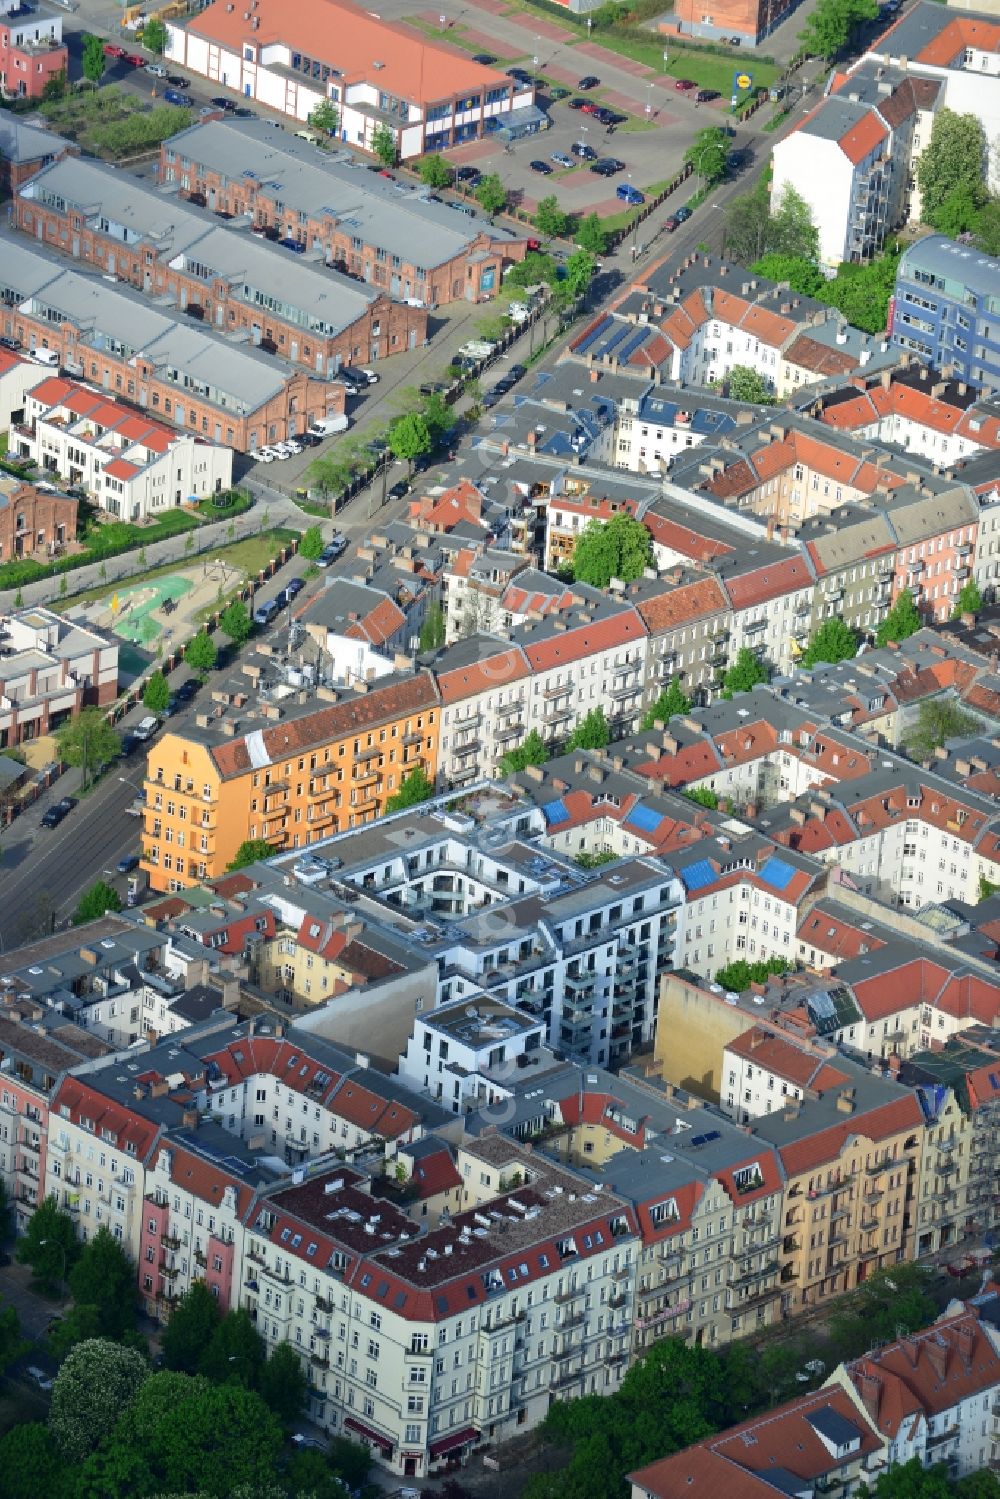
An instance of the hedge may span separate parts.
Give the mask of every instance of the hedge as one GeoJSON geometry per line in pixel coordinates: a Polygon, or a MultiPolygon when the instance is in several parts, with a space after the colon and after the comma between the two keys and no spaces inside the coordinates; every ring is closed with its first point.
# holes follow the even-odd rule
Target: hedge
{"type": "Polygon", "coordinates": [[[29,558],[0,565],[0,589],[18,588],[45,578],[59,575],[172,537],[198,528],[199,520],[185,511],[172,510],[151,525],[140,526],[124,522],[112,522],[95,528],[89,533],[85,547],[81,552],[65,555],[45,565],[29,558]]]}

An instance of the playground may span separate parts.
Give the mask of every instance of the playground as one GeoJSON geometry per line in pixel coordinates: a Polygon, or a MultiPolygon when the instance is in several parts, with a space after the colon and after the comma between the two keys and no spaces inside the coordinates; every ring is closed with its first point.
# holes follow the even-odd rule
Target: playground
{"type": "Polygon", "coordinates": [[[147,650],[168,644],[175,635],[184,638],[197,629],[206,608],[236,591],[245,581],[245,571],[224,560],[207,558],[189,566],[125,587],[112,587],[103,596],[80,604],[74,613],[86,623],[112,632],[123,642],[147,650]]]}

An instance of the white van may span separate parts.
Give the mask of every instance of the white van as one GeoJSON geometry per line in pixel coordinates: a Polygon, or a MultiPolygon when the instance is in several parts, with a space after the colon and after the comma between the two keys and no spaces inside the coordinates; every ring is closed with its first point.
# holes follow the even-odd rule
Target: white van
{"type": "Polygon", "coordinates": [[[316,419],[310,426],[308,430],[310,435],[323,438],[347,430],[350,422],[345,414],[340,414],[316,419]]]}
{"type": "Polygon", "coordinates": [[[38,348],[30,351],[30,359],[39,364],[51,368],[58,368],[60,364],[60,356],[57,350],[38,348]]]}

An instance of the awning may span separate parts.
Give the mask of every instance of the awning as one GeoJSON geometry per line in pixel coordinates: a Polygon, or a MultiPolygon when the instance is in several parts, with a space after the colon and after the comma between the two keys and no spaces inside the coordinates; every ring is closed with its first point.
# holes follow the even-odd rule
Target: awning
{"type": "Polygon", "coordinates": [[[344,1423],[345,1427],[355,1432],[376,1445],[386,1453],[391,1454],[394,1445],[393,1440],[353,1417],[347,1417],[344,1423]]]}
{"type": "Polygon", "coordinates": [[[430,1445],[429,1456],[433,1460],[455,1449],[478,1439],[480,1433],[474,1428],[467,1428],[451,1434],[430,1445]]]}

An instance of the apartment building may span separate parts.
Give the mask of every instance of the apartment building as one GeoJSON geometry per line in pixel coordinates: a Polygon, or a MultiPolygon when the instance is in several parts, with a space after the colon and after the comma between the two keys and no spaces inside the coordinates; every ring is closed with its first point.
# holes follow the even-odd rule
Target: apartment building
{"type": "Polygon", "coordinates": [[[392,297],[431,307],[456,300],[487,301],[499,291],[504,266],[524,258],[528,239],[473,214],[458,214],[431,200],[426,190],[399,192],[399,185],[363,172],[353,156],[320,155],[311,144],[270,129],[266,122],[226,120],[193,125],[161,146],[159,181],[191,201],[242,220],[250,219],[256,232],[301,244],[336,270],[353,274],[392,297]]]}
{"type": "Polygon", "coordinates": [[[512,112],[532,106],[534,86],[518,84],[499,71],[447,50],[344,0],[314,0],[290,13],[273,0],[250,0],[250,12],[229,11],[223,0],[216,0],[192,18],[168,24],[167,58],[180,66],[293,119],[306,122],[318,104],[329,101],[337,113],[337,136],[351,145],[371,150],[374,131],[380,123],[392,132],[398,157],[403,160],[472,140],[511,122],[512,112]],[[325,39],[336,37],[336,47],[325,39]]]}
{"type": "Polygon", "coordinates": [[[68,49],[62,38],[62,16],[11,0],[6,0],[0,15],[0,86],[7,97],[38,99],[43,97],[46,84],[68,74],[68,49]]]}
{"type": "Polygon", "coordinates": [[[68,269],[22,237],[3,238],[0,279],[0,327],[5,336],[18,338],[27,349],[52,351],[64,371],[183,430],[243,451],[303,431],[316,418],[343,413],[345,396],[342,383],[309,376],[303,369],[288,367],[259,351],[202,331],[193,319],[160,311],[132,291],[109,286],[102,278],[68,269]]]}
{"type": "Polygon", "coordinates": [[[757,1119],[753,1134],[777,1150],[784,1178],[783,1235],[778,1252],[783,1308],[790,1311],[817,1305],[864,1281],[873,1270],[914,1258],[916,1238],[914,1210],[919,1184],[924,1137],[923,1115],[916,1096],[845,1062],[840,1067],[850,1075],[848,1083],[828,1090],[807,1105],[787,1100],[782,1110],[757,1119]]]}
{"type": "Polygon", "coordinates": [[[463,1182],[462,1211],[418,1239],[414,1222],[387,1201],[374,1198],[356,1172],[342,1167],[259,1199],[248,1225],[243,1300],[268,1345],[289,1341],[309,1371],[311,1415],[325,1426],[366,1443],[384,1466],[403,1476],[423,1477],[445,1458],[466,1455],[471,1447],[539,1423],[553,1399],[615,1390],[628,1363],[629,1300],[639,1233],[631,1207],[613,1192],[589,1193],[577,1176],[497,1135],[460,1146],[456,1162],[463,1182]]]}
{"type": "Polygon", "coordinates": [[[100,706],[115,700],[118,688],[118,640],[96,630],[76,624],[38,605],[6,615],[0,626],[0,640],[5,648],[0,663],[0,747],[7,748],[52,732],[63,721],[87,706],[100,706]]]}
{"type": "Polygon", "coordinates": [[[686,694],[696,699],[710,688],[729,659],[728,642],[730,636],[731,608],[729,596],[717,578],[693,576],[675,583],[635,585],[625,593],[640,615],[648,633],[643,709],[650,708],[675,679],[680,681],[686,694]]]}
{"type": "Polygon", "coordinates": [[[241,680],[224,694],[217,688],[215,712],[199,717],[190,731],[162,734],[148,754],[142,864],[153,890],[179,890],[222,874],[243,840],[264,838],[275,848],[303,849],[332,832],[374,820],[417,765],[433,780],[437,769],[439,695],[428,673],[386,679],[369,690],[327,694],[325,702],[307,690],[268,713],[250,705],[249,691],[268,692],[267,660],[243,664],[241,680]]]}
{"type": "Polygon", "coordinates": [[[559,740],[568,737],[575,723],[600,706],[616,738],[635,724],[641,705],[646,673],[646,633],[641,617],[631,605],[613,601],[587,585],[575,585],[573,605],[567,610],[525,623],[514,635],[532,671],[526,696],[529,726],[538,728],[543,738],[559,740]]]}
{"type": "Polygon", "coordinates": [[[823,1091],[849,1083],[849,1076],[836,1065],[837,1050],[829,1045],[809,1042],[778,1033],[768,1026],[756,1025],[725,1045],[722,1057],[723,1090],[720,1096],[720,1105],[731,1118],[744,1123],[785,1108],[787,1102],[822,1096],[823,1091]]]}
{"type": "Polygon", "coordinates": [[[28,392],[38,385],[44,374],[35,363],[10,350],[1,349],[0,356],[0,422],[8,432],[11,426],[22,421],[28,392]]]}
{"type": "Polygon", "coordinates": [[[405,1051],[400,1057],[397,1074],[410,1088],[419,1091],[458,1115],[489,1105],[505,1097],[504,1081],[513,1069],[531,1067],[538,1059],[545,1037],[544,1023],[482,997],[478,1004],[461,1003],[440,1006],[427,1016],[418,1014],[405,1051]]]}
{"type": "Polygon", "coordinates": [[[535,723],[531,711],[531,665],[523,649],[516,644],[504,644],[500,638],[476,635],[449,646],[435,658],[435,675],[442,705],[439,744],[439,769],[444,782],[459,787],[477,782],[485,775],[496,774],[503,755],[521,743],[535,723]]]}
{"type": "Polygon", "coordinates": [[[175,430],[76,382],[50,376],[35,384],[25,397],[24,421],[11,432],[10,452],[30,458],[44,471],[64,476],[70,485],[85,488],[97,506],[112,516],[132,522],[153,518],[163,510],[220,493],[232,485],[232,450],[222,444],[175,430]]]}
{"type": "MultiPolygon", "coordinates": [[[[997,327],[995,309],[1000,291],[1000,261],[940,235],[930,235],[907,249],[899,261],[892,312],[891,336],[894,344],[937,368],[948,366],[965,384],[990,393],[1000,387],[1000,331],[997,327]]],[[[1000,111],[1000,78],[993,82],[1000,111]]]]}
{"type": "Polygon", "coordinates": [[[1000,415],[992,402],[964,382],[939,373],[925,363],[916,363],[895,371],[883,371],[877,382],[854,382],[820,399],[816,413],[825,425],[869,439],[893,445],[942,468],[951,468],[962,460],[1000,447],[1000,415]]]}

